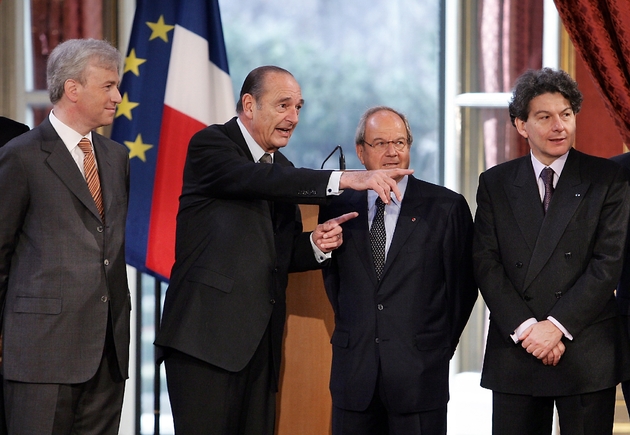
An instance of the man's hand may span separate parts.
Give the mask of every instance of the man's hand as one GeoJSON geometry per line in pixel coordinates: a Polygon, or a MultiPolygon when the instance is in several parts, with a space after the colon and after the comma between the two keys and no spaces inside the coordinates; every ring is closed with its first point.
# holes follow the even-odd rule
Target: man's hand
{"type": "Polygon", "coordinates": [[[374,190],[379,196],[384,203],[388,204],[390,201],[390,192],[393,191],[398,199],[402,200],[401,194],[398,188],[397,183],[403,176],[412,174],[414,170],[397,168],[395,169],[360,171],[344,171],[340,179],[340,189],[344,189],[348,188],[356,190],[374,190]]]}
{"type": "MultiPolygon", "coordinates": [[[[519,339],[522,343],[522,347],[529,353],[541,360],[545,359],[549,353],[557,347],[563,336],[562,331],[555,326],[550,320],[544,320],[533,325],[526,329],[519,339]]],[[[558,355],[558,359],[564,351],[564,350],[558,355]]],[[[560,351],[559,351],[553,354],[555,355],[560,351]]]]}
{"type": "Polygon", "coordinates": [[[546,357],[542,358],[543,365],[551,365],[556,366],[560,360],[561,357],[566,349],[564,343],[560,340],[557,345],[548,353],[546,357]]]}
{"type": "Polygon", "coordinates": [[[329,220],[317,226],[311,235],[314,243],[322,252],[326,253],[338,248],[343,242],[341,224],[358,216],[358,212],[351,212],[329,220]]]}

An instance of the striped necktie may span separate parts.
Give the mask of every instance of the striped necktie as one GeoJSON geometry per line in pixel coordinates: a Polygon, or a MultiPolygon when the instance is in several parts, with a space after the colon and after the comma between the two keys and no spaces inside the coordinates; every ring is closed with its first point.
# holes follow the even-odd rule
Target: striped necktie
{"type": "Polygon", "coordinates": [[[102,220],[104,221],[104,210],[99,175],[96,167],[94,154],[89,139],[85,138],[82,138],[78,145],[84,154],[84,171],[87,184],[90,192],[93,198],[102,220]]]}

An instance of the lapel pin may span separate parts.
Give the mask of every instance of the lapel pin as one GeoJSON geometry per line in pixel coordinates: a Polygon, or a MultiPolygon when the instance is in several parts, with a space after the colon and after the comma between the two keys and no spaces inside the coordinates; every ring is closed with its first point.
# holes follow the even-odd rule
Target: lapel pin
{"type": "Polygon", "coordinates": [[[414,218],[413,216],[411,219],[412,222],[415,222],[416,220],[415,216],[414,218]]]}

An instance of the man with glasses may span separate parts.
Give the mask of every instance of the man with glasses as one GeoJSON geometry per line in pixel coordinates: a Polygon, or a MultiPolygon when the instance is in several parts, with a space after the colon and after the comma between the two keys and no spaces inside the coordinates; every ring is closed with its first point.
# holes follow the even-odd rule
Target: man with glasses
{"type": "MultiPolygon", "coordinates": [[[[446,434],[446,415],[448,396],[449,362],[478,295],[472,272],[471,251],[473,231],[472,217],[467,202],[462,196],[442,187],[425,182],[408,175],[398,180],[402,201],[392,196],[390,204],[385,204],[371,192],[348,190],[320,210],[320,222],[350,211],[359,212],[358,217],[343,224],[344,242],[323,272],[326,290],[335,313],[335,330],[332,337],[333,355],[330,386],[333,402],[333,435],[405,434],[430,435],[446,434]]],[[[366,169],[409,168],[412,134],[405,116],[390,108],[381,106],[369,109],[360,120],[355,140],[357,155],[366,169]]]]}

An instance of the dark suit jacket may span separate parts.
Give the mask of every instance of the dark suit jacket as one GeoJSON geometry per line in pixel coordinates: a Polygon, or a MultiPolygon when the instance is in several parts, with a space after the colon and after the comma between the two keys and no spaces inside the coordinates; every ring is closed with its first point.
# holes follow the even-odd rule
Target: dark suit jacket
{"type": "MultiPolygon", "coordinates": [[[[626,241],[626,252],[620,281],[617,287],[616,296],[619,308],[623,317],[624,323],[626,326],[629,333],[630,331],[630,242],[626,241]]],[[[620,164],[627,172],[630,177],[630,153],[626,153],[613,157],[610,159],[620,164]]],[[[630,230],[628,236],[630,239],[630,230]]]]}
{"type": "Polygon", "coordinates": [[[224,125],[213,125],[195,134],[190,143],[184,171],[184,182],[177,219],[176,256],[165,301],[161,329],[154,344],[166,348],[172,348],[229,371],[241,371],[251,359],[266,329],[270,324],[276,377],[279,372],[282,338],[286,312],[285,293],[289,272],[318,268],[307,233],[303,233],[299,211],[295,203],[317,203],[325,200],[327,183],[331,172],[295,168],[279,151],[275,153],[274,164],[255,164],[235,118],[224,125]]]}
{"type": "Polygon", "coordinates": [[[128,291],[124,249],[124,234],[128,197],[128,153],[123,146],[93,132],[93,140],[103,194],[106,223],[102,222],[83,175],[47,118],[42,124],[0,148],[0,291],[0,302],[5,305],[3,318],[4,340],[3,370],[6,379],[34,383],[78,383],[86,381],[94,375],[101,361],[109,313],[112,321],[117,357],[122,376],[126,377],[128,368],[130,296],[128,291]]]}
{"type": "Polygon", "coordinates": [[[442,187],[419,180],[410,176],[381,281],[377,280],[370,247],[367,210],[367,193],[348,190],[319,212],[321,221],[352,211],[360,212],[358,217],[344,224],[344,244],[333,253],[331,264],[323,269],[326,290],[335,313],[335,330],[332,338],[333,356],[330,386],[334,406],[350,410],[364,411],[370,403],[376,386],[379,364],[386,397],[392,411],[399,413],[419,412],[445,406],[448,400],[449,363],[477,296],[477,288],[473,279],[471,254],[473,227],[471,214],[466,201],[462,196],[442,187]]]}
{"type": "Polygon", "coordinates": [[[543,214],[542,205],[529,155],[491,168],[480,176],[478,193],[473,254],[477,282],[490,311],[490,320],[481,385],[498,392],[539,396],[573,395],[597,391],[614,386],[626,376],[628,346],[615,302],[614,291],[620,276],[630,209],[627,180],[621,168],[611,161],[587,155],[571,149],[546,215],[543,214]],[[546,366],[509,338],[515,329],[529,317],[544,320],[549,316],[554,317],[573,335],[572,341],[563,338],[566,350],[557,366],[546,366]]]}
{"type": "Polygon", "coordinates": [[[26,125],[5,117],[0,116],[0,146],[2,146],[15,137],[29,130],[29,127],[26,125]]]}

